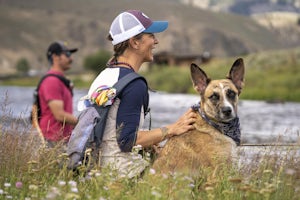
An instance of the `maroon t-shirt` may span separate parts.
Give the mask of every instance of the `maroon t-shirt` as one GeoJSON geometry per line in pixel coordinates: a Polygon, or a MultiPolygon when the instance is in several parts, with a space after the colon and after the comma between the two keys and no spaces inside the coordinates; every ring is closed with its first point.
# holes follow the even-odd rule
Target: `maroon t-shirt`
{"type": "MultiPolygon", "coordinates": [[[[72,128],[73,130],[73,125],[72,125],[57,121],[54,117],[47,103],[52,100],[62,100],[64,103],[64,110],[69,113],[73,113],[73,108],[72,95],[70,90],[65,85],[61,80],[54,76],[50,76],[45,78],[42,83],[38,91],[41,111],[41,117],[39,123],[41,129],[45,138],[50,141],[58,141],[64,139],[68,140],[71,134],[72,128]]],[[[61,72],[50,70],[47,74],[57,74],[63,76],[61,72]]]]}

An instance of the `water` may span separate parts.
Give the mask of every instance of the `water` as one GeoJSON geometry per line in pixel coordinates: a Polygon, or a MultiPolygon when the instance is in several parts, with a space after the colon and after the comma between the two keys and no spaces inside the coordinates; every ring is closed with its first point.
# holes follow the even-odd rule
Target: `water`
{"type": "MultiPolygon", "coordinates": [[[[240,119],[242,135],[242,141],[245,143],[263,143],[279,141],[282,142],[297,142],[300,131],[299,118],[300,120],[300,103],[294,103],[290,102],[282,103],[268,103],[261,101],[240,100],[238,111],[240,119]]],[[[198,102],[200,98],[196,95],[178,94],[171,94],[158,92],[156,93],[150,92],[150,98],[151,118],[148,114],[144,126],[148,128],[151,119],[151,127],[154,128],[159,127],[174,122],[192,105],[198,102]]],[[[0,116],[10,116],[14,118],[28,118],[30,114],[31,106],[33,99],[33,95],[34,87],[29,87],[0,86],[0,116]]],[[[87,93],[87,89],[75,89],[74,94],[74,111],[75,115],[79,114],[76,108],[79,98],[87,93]]]]}

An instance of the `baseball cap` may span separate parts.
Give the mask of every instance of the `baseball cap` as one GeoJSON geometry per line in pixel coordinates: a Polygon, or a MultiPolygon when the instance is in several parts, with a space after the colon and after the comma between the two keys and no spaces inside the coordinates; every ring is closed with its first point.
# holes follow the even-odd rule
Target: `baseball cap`
{"type": "Polygon", "coordinates": [[[140,11],[136,10],[129,10],[124,12],[123,12],[116,17],[112,23],[110,29],[109,33],[113,40],[112,39],[112,44],[115,45],[127,40],[134,36],[135,36],[143,32],[146,33],[158,33],[164,31],[168,26],[168,21],[153,21],[146,15],[140,11]]]}
{"type": "Polygon", "coordinates": [[[51,43],[49,47],[48,48],[47,53],[47,57],[48,59],[54,54],[58,55],[64,52],[76,53],[75,52],[79,49],[75,48],[69,48],[68,49],[67,44],[68,43],[64,42],[58,41],[60,42],[55,42],[51,43]]]}

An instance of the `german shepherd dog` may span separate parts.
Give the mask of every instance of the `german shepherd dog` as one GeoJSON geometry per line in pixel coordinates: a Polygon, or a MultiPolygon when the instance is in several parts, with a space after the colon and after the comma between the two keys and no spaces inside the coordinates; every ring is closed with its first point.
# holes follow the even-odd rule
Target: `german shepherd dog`
{"type": "Polygon", "coordinates": [[[195,129],[179,136],[173,137],[168,140],[154,161],[152,168],[159,172],[166,173],[171,172],[182,172],[196,177],[204,167],[209,168],[216,169],[223,163],[231,164],[236,153],[236,146],[240,144],[240,134],[239,119],[237,115],[237,111],[238,99],[244,83],[244,66],[243,59],[239,57],[233,64],[226,79],[216,80],[211,80],[202,69],[192,62],[190,69],[193,85],[195,89],[200,95],[200,104],[192,107],[199,114],[194,125],[195,129]]]}

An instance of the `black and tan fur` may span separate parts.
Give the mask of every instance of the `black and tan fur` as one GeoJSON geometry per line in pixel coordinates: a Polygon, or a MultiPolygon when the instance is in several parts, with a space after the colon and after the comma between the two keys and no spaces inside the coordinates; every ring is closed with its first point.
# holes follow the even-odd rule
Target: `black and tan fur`
{"type": "MultiPolygon", "coordinates": [[[[199,114],[194,125],[195,129],[179,136],[170,138],[154,162],[152,167],[156,170],[164,173],[180,171],[196,176],[203,167],[210,167],[214,168],[221,163],[231,163],[232,156],[235,154],[236,144],[231,138],[223,134],[219,130],[208,124],[199,114]]],[[[243,59],[239,58],[234,62],[226,79],[216,80],[210,80],[202,69],[195,64],[191,64],[191,75],[193,84],[195,89],[200,95],[200,108],[210,120],[217,122],[227,122],[237,117],[238,98],[243,86],[244,80],[244,66],[243,59]]]]}

